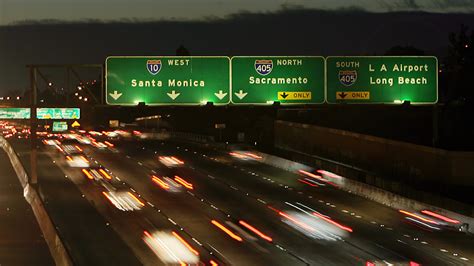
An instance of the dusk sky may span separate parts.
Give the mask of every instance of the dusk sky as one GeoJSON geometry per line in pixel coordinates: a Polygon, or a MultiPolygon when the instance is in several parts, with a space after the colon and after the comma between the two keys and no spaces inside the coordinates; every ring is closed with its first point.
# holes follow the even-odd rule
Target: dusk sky
{"type": "Polygon", "coordinates": [[[223,17],[230,14],[243,11],[258,12],[276,11],[285,5],[327,10],[332,10],[352,8],[356,8],[371,12],[412,11],[422,11],[440,13],[460,12],[467,13],[474,13],[474,0],[360,0],[356,1],[344,0],[261,0],[164,0],[136,0],[132,1],[122,0],[0,0],[0,26],[26,20],[40,20],[47,19],[70,20],[76,21],[86,19],[116,20],[124,18],[133,18],[146,20],[165,19],[177,19],[182,20],[199,19],[211,16],[223,17]]]}

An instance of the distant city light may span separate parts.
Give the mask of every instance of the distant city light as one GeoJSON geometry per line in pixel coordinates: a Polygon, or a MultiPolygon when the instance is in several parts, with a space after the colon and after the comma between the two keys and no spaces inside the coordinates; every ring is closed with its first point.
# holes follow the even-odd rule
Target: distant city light
{"type": "Polygon", "coordinates": [[[399,100],[394,100],[394,103],[399,104],[403,103],[403,101],[399,100]]]}

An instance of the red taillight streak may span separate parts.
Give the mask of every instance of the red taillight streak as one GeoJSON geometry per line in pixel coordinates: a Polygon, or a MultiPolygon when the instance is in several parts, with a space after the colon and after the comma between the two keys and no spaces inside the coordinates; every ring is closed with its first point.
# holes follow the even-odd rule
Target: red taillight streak
{"type": "Polygon", "coordinates": [[[317,172],[323,175],[333,178],[337,179],[341,179],[342,177],[333,173],[323,170],[317,170],[317,172]]]}
{"type": "Polygon", "coordinates": [[[366,266],[375,266],[375,264],[371,262],[367,261],[366,264],[366,266]]]}
{"type": "Polygon", "coordinates": [[[84,156],[80,156],[83,161],[88,162],[89,162],[84,156]]]}
{"type": "Polygon", "coordinates": [[[279,210],[278,214],[293,222],[298,225],[310,231],[315,231],[315,229],[302,222],[301,222],[286,214],[280,211],[279,210]]]}
{"type": "Polygon", "coordinates": [[[342,225],[324,216],[318,213],[314,212],[312,214],[317,217],[322,219],[344,230],[349,232],[353,232],[353,230],[349,227],[342,225]]]}
{"type": "Polygon", "coordinates": [[[147,231],[144,231],[145,236],[149,237],[147,238],[152,238],[151,234],[147,231]]]}
{"type": "Polygon", "coordinates": [[[180,177],[179,176],[175,176],[175,178],[174,178],[177,182],[181,184],[187,188],[192,190],[193,189],[193,185],[190,183],[186,181],[180,177]]]}
{"type": "Polygon", "coordinates": [[[318,175],[316,175],[312,173],[302,170],[299,170],[300,173],[316,179],[329,184],[336,187],[338,186],[332,182],[329,181],[318,175]]]}
{"type": "Polygon", "coordinates": [[[152,181],[159,185],[162,188],[166,190],[170,189],[169,188],[169,185],[162,181],[162,180],[155,176],[153,176],[152,179],[152,181]]]}
{"type": "Polygon", "coordinates": [[[93,180],[94,178],[86,169],[82,169],[82,171],[89,179],[93,180]]]}
{"type": "Polygon", "coordinates": [[[127,193],[138,203],[143,206],[145,206],[145,204],[138,199],[135,195],[130,192],[127,193]]]}
{"type": "Polygon", "coordinates": [[[318,185],[311,183],[302,179],[298,179],[298,181],[309,185],[313,187],[320,187],[318,185]]]}
{"type": "Polygon", "coordinates": [[[420,211],[424,214],[429,215],[433,217],[437,218],[446,222],[457,224],[461,223],[460,222],[460,221],[453,219],[450,218],[433,212],[426,210],[424,210],[420,211]]]}
{"type": "Polygon", "coordinates": [[[189,243],[188,243],[179,235],[175,232],[173,230],[172,234],[182,243],[193,253],[197,256],[199,256],[198,250],[197,252],[189,243]]]}
{"type": "Polygon", "coordinates": [[[102,175],[106,177],[107,179],[111,180],[112,178],[105,170],[101,169],[99,169],[99,172],[103,174],[102,175]]]}
{"type": "Polygon", "coordinates": [[[242,238],[231,231],[221,224],[215,220],[212,220],[211,223],[223,231],[228,235],[234,239],[240,242],[244,241],[242,239],[242,238]]]}
{"type": "Polygon", "coordinates": [[[272,242],[272,238],[266,235],[254,227],[250,225],[244,221],[240,220],[239,223],[251,231],[259,236],[263,239],[269,242],[272,242]]]}
{"type": "Polygon", "coordinates": [[[180,160],[175,157],[172,157],[170,158],[178,164],[184,164],[184,162],[180,160]]]}
{"type": "Polygon", "coordinates": [[[113,201],[106,192],[102,192],[105,197],[113,204],[115,205],[113,201]]]}
{"type": "Polygon", "coordinates": [[[114,144],[111,143],[107,141],[104,141],[104,143],[110,147],[114,147],[114,144]]]}
{"type": "Polygon", "coordinates": [[[299,170],[299,172],[310,177],[314,178],[319,180],[326,181],[325,179],[318,175],[316,175],[312,173],[302,170],[299,170]]]}
{"type": "Polygon", "coordinates": [[[245,153],[245,155],[249,156],[255,159],[260,159],[263,157],[254,154],[252,153],[245,153]]]}
{"type": "Polygon", "coordinates": [[[399,212],[404,214],[418,219],[426,222],[438,225],[440,224],[438,223],[437,222],[430,219],[425,218],[410,212],[402,210],[399,210],[399,212]]]}

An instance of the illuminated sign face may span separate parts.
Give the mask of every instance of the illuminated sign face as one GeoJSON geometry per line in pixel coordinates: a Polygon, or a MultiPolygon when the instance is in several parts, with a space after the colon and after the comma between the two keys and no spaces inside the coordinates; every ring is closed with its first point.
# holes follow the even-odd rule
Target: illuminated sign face
{"type": "Polygon", "coordinates": [[[80,108],[37,108],[37,118],[40,119],[79,119],[80,117],[80,108]]]}
{"type": "Polygon", "coordinates": [[[68,126],[67,122],[53,122],[53,126],[52,131],[55,132],[59,132],[66,131],[68,130],[68,126]]]}
{"type": "Polygon", "coordinates": [[[30,109],[31,108],[0,108],[0,119],[30,119],[31,114],[30,109]]]}
{"type": "Polygon", "coordinates": [[[269,56],[255,57],[237,56],[231,58],[232,79],[232,103],[239,104],[272,104],[277,101],[283,104],[320,104],[324,102],[325,96],[324,89],[325,85],[324,68],[324,58],[320,57],[306,56],[297,56],[293,57],[279,56],[269,56]]]}
{"type": "Polygon", "coordinates": [[[327,102],[332,103],[401,103],[404,101],[409,101],[414,104],[432,104],[437,102],[438,96],[438,75],[437,61],[436,57],[392,56],[369,57],[328,57],[326,61],[327,102]]]}
{"type": "Polygon", "coordinates": [[[136,105],[142,102],[148,105],[201,105],[211,102],[217,105],[230,103],[230,58],[223,56],[195,57],[191,56],[185,57],[146,57],[134,56],[126,57],[113,56],[106,59],[106,99],[108,105],[136,105]]]}

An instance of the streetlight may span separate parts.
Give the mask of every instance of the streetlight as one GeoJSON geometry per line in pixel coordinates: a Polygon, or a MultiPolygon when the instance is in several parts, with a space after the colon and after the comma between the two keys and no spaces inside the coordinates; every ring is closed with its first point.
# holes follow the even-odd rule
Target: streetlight
{"type": "Polygon", "coordinates": [[[82,98],[82,96],[79,96],[79,100],[83,99],[82,98]]]}
{"type": "Polygon", "coordinates": [[[78,96],[78,93],[76,91],[75,96],[78,96]]]}
{"type": "Polygon", "coordinates": [[[81,88],[83,87],[79,86],[76,88],[80,91],[83,89],[81,88]]]}
{"type": "Polygon", "coordinates": [[[84,101],[87,102],[88,100],[88,98],[84,98],[84,101]]]}
{"type": "Polygon", "coordinates": [[[16,99],[19,100],[22,98],[19,96],[17,96],[16,99]]]}
{"type": "Polygon", "coordinates": [[[49,86],[51,87],[53,84],[52,82],[49,82],[48,85],[49,86]]]}

